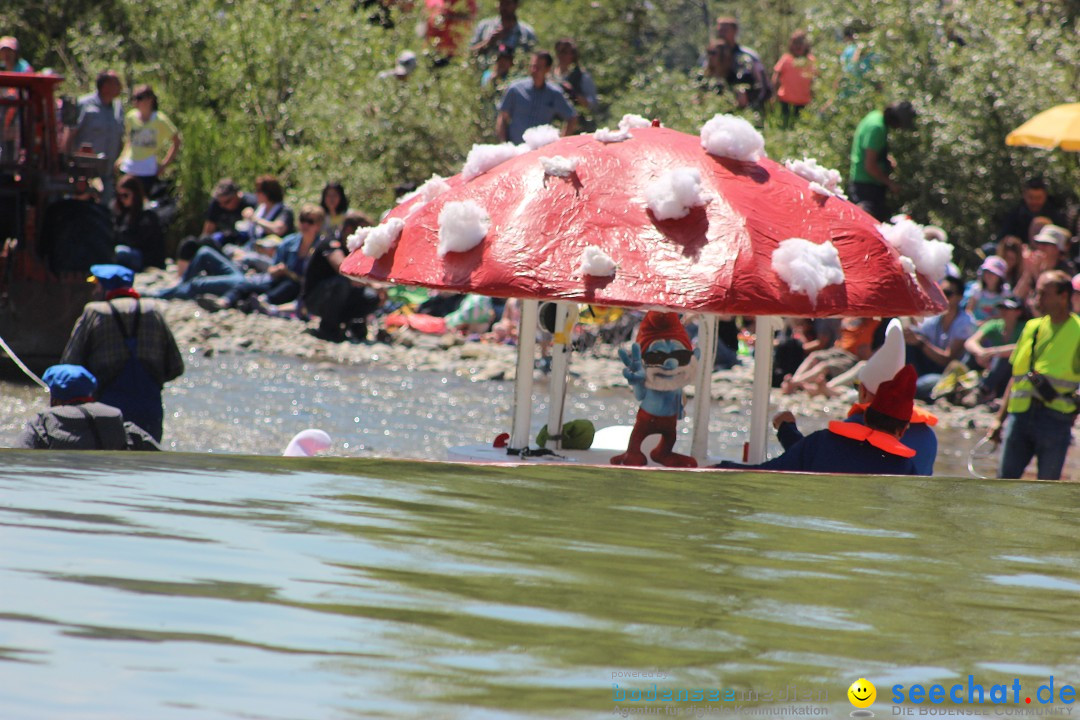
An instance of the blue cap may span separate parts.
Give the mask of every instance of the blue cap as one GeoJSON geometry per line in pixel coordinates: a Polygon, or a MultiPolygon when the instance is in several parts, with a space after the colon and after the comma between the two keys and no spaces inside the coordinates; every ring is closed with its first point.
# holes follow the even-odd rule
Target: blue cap
{"type": "Polygon", "coordinates": [[[66,402],[73,399],[93,397],[97,387],[97,381],[94,375],[81,365],[63,364],[49,367],[41,377],[49,388],[53,399],[62,402],[66,402]]]}
{"type": "Polygon", "coordinates": [[[130,269],[121,265],[115,264],[100,264],[89,267],[93,277],[97,279],[105,290],[109,291],[131,287],[134,280],[134,272],[130,269]]]}

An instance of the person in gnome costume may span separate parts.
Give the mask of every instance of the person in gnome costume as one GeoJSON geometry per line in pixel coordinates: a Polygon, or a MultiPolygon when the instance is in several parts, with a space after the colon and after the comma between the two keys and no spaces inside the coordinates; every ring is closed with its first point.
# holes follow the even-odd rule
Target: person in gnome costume
{"type": "Polygon", "coordinates": [[[625,366],[623,374],[630,384],[640,405],[626,452],[612,458],[610,462],[615,465],[644,466],[648,462],[640,447],[645,438],[654,434],[661,434],[661,442],[649,455],[655,462],[670,467],[698,467],[693,457],[674,453],[677,421],[682,417],[684,407],[683,388],[693,380],[700,351],[693,348],[688,333],[675,312],[649,311],[638,328],[637,341],[631,347],[630,354],[620,348],[619,355],[625,366]]]}
{"type": "MultiPolygon", "coordinates": [[[[858,375],[859,379],[858,400],[849,410],[846,422],[865,424],[865,412],[874,399],[881,384],[894,378],[904,366],[905,350],[902,325],[899,320],[892,319],[887,327],[884,344],[865,362],[858,375]]],[[[918,475],[932,476],[938,446],[937,437],[932,427],[938,423],[937,417],[924,409],[913,406],[909,427],[901,439],[901,443],[917,451],[914,460],[918,475]]],[[[795,416],[789,412],[781,412],[773,420],[778,439],[785,450],[789,449],[804,437],[795,424],[795,416]]]]}
{"type": "Polygon", "coordinates": [[[913,366],[907,365],[891,380],[881,383],[873,400],[865,411],[864,424],[836,421],[830,422],[828,428],[805,437],[780,456],[759,465],[744,465],[728,462],[721,463],[715,467],[731,469],[752,469],[796,472],[907,475],[918,475],[914,459],[916,451],[899,441],[907,429],[913,408],[917,375],[913,366]]]}

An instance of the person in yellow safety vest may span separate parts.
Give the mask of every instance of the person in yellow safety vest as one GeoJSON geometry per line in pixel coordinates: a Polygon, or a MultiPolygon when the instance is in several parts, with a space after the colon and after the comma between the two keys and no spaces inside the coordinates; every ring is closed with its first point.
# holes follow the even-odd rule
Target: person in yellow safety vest
{"type": "Polygon", "coordinates": [[[1026,323],[1010,359],[1013,372],[999,416],[988,432],[988,437],[997,443],[1004,433],[1004,443],[999,472],[1001,478],[1020,478],[1033,456],[1037,459],[1038,479],[1060,479],[1071,438],[1071,428],[1078,411],[1077,390],[1080,385],[1080,316],[1070,312],[1072,288],[1071,278],[1060,269],[1042,272],[1037,281],[1035,299],[1041,316],[1026,323]]]}

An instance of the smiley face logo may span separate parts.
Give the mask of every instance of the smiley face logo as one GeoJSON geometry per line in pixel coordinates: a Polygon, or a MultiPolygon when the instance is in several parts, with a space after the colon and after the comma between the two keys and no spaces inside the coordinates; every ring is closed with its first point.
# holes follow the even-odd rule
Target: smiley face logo
{"type": "Polygon", "coordinates": [[[857,708],[866,708],[873,704],[876,698],[876,689],[874,685],[864,678],[860,678],[851,685],[848,690],[848,697],[853,706],[857,708]]]}

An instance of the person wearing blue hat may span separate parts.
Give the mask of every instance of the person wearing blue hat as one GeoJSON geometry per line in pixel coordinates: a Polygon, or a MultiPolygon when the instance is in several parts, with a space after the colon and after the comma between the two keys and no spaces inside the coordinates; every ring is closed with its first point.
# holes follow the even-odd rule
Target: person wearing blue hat
{"type": "Polygon", "coordinates": [[[184,370],[183,360],[175,339],[156,303],[144,301],[133,288],[134,274],[129,268],[114,264],[91,265],[92,280],[97,282],[100,300],[89,303],[76,323],[60,362],[84,366],[100,380],[100,401],[118,408],[126,419],[139,426],[160,443],[163,432],[162,388],[165,383],[180,376],[184,370]]]}
{"type": "Polygon", "coordinates": [[[130,422],[126,422],[119,409],[94,400],[98,380],[87,369],[79,365],[62,364],[51,366],[42,377],[50,391],[50,407],[28,422],[14,447],[25,449],[114,450],[161,450],[160,446],[147,432],[130,422]]]}

